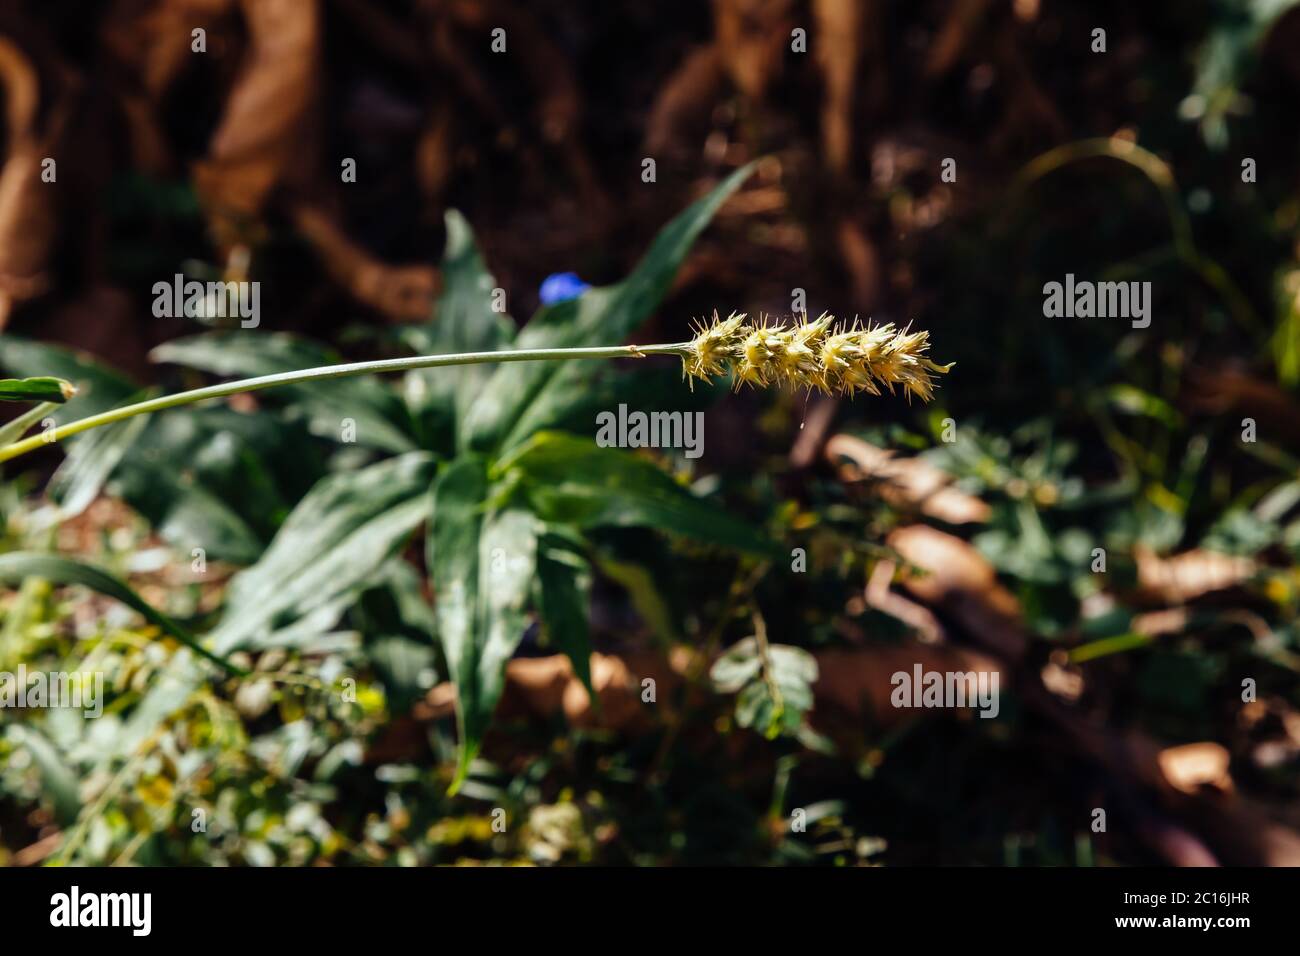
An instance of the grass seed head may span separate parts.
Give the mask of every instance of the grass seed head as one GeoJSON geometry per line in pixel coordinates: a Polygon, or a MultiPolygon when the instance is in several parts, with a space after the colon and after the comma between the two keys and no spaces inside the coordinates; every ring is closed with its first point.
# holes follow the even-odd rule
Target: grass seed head
{"type": "Polygon", "coordinates": [[[710,324],[696,326],[696,336],[683,356],[684,374],[690,378],[707,379],[731,369],[738,383],[759,387],[787,384],[850,397],[860,392],[878,396],[884,387],[893,393],[896,387],[927,402],[932,397],[935,375],[946,373],[952,365],[940,365],[925,357],[929,347],[928,332],[896,329],[895,325],[836,325],[833,317],[825,313],[812,322],[806,317],[791,324],[769,323],[765,318],[748,325],[743,315],[733,314],[723,321],[715,314],[710,324]]]}
{"type": "Polygon", "coordinates": [[[696,336],[690,344],[690,350],[683,358],[683,373],[692,383],[695,378],[705,380],[724,373],[735,358],[740,346],[748,334],[744,314],[731,313],[726,320],[721,320],[716,310],[711,322],[696,324],[696,336]]]}

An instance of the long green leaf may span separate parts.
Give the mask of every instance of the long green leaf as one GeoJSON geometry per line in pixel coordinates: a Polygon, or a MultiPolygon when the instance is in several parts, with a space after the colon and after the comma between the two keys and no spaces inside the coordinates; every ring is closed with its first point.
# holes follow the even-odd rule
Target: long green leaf
{"type": "MultiPolygon", "coordinates": [[[[644,258],[627,278],[615,285],[590,289],[579,298],[541,308],[515,342],[517,348],[577,347],[625,340],[653,311],[662,300],[694,242],[716,212],[752,171],[752,164],[738,170],[669,223],[658,235],[644,258]]],[[[540,430],[554,427],[567,416],[570,406],[583,400],[581,384],[593,374],[589,362],[541,363],[530,366],[498,369],[483,389],[469,414],[463,445],[480,451],[509,450],[540,430]]]]}
{"type": "Polygon", "coordinates": [[[58,406],[54,403],[42,403],[25,411],[17,417],[0,427],[0,448],[20,439],[34,424],[39,422],[58,406]]]}
{"type": "MultiPolygon", "coordinates": [[[[406,328],[403,338],[417,353],[424,354],[495,351],[507,346],[515,336],[514,324],[506,313],[493,310],[496,281],[487,270],[470,226],[459,212],[450,210],[445,217],[447,239],[440,268],[443,285],[431,322],[406,328]]],[[[470,365],[457,368],[419,370],[407,373],[406,392],[414,412],[424,417],[435,415],[442,408],[450,408],[457,434],[461,434],[468,411],[495,369],[487,365],[470,365]]]]}
{"type": "Polygon", "coordinates": [[[433,491],[433,518],[428,539],[428,561],[435,588],[439,635],[458,696],[457,712],[460,735],[460,755],[451,791],[458,790],[479,747],[503,688],[505,666],[521,640],[527,623],[526,608],[536,567],[536,519],[528,512],[514,508],[484,513],[489,484],[484,460],[466,455],[449,466],[440,474],[433,491]]]}
{"type": "Polygon", "coordinates": [[[591,584],[591,566],[574,535],[556,533],[550,529],[538,542],[538,608],[543,628],[553,644],[569,657],[577,675],[587,689],[594,704],[598,700],[591,679],[591,647],[588,610],[591,584]]]}
{"type": "MultiPolygon", "coordinates": [[[[60,347],[9,336],[0,336],[0,368],[28,375],[48,371],[74,384],[78,391],[70,407],[45,406],[49,418],[61,423],[71,417],[94,414],[141,397],[139,387],[121,373],[86,356],[60,347]]],[[[50,492],[70,516],[78,514],[91,502],[146,429],[127,422],[100,435],[78,436],[67,444],[67,458],[51,482],[50,492]]],[[[22,430],[47,416],[36,416],[34,408],[24,419],[22,430]]],[[[0,446],[17,439],[20,435],[5,434],[0,446]]]]}
{"type": "Polygon", "coordinates": [[[428,690],[427,674],[434,670],[440,659],[434,644],[437,630],[435,613],[423,595],[424,577],[410,563],[390,561],[374,585],[361,594],[356,605],[349,613],[348,621],[362,633],[367,657],[383,683],[391,713],[405,713],[428,690]]]}
{"type": "Polygon", "coordinates": [[[320,608],[336,606],[344,597],[356,593],[399,548],[406,538],[428,515],[427,489],[432,478],[433,458],[424,452],[414,452],[352,472],[333,475],[321,480],[286,519],[260,561],[236,575],[228,589],[226,610],[213,635],[215,646],[224,653],[255,641],[269,641],[273,632],[320,608]]]}
{"type": "Polygon", "coordinates": [[[700,541],[756,554],[771,555],[774,544],[757,530],[694,496],[649,461],[617,448],[601,448],[589,440],[559,432],[541,432],[499,465],[501,474],[517,481],[540,517],[546,521],[588,528],[646,526],[700,541]]]}
{"type": "Polygon", "coordinates": [[[33,727],[12,723],[6,733],[13,743],[27,749],[41,774],[43,791],[50,799],[58,822],[65,827],[76,821],[81,809],[81,800],[76,776],[53,743],[33,727]]]}
{"type": "Polygon", "coordinates": [[[185,408],[168,415],[149,417],[150,424],[113,474],[111,489],[149,520],[165,539],[187,554],[199,546],[209,557],[247,565],[258,560],[290,510],[326,472],[324,455],[301,423],[294,424],[269,411],[246,415],[224,405],[185,408]]]}
{"type": "Polygon", "coordinates": [[[176,621],[156,610],[127,585],[115,577],[94,566],[58,555],[30,552],[13,552],[0,556],[0,581],[15,585],[32,576],[59,585],[80,585],[112,598],[136,611],[148,621],[197,653],[232,673],[243,674],[242,670],[208,649],[176,621]]]}
{"type": "Polygon", "coordinates": [[[82,513],[98,496],[105,483],[133,446],[148,423],[148,419],[140,418],[128,420],[83,436],[70,446],[66,458],[52,477],[47,490],[50,496],[59,503],[65,517],[73,517],[82,513]]]}

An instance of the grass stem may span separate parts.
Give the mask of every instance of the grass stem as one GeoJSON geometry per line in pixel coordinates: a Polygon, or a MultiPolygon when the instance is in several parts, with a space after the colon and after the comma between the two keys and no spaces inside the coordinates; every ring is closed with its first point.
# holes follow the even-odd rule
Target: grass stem
{"type": "Polygon", "coordinates": [[[511,362],[639,358],[655,355],[684,355],[690,343],[606,347],[510,350],[410,357],[350,363],[319,367],[248,378],[157,397],[82,418],[0,448],[0,462],[11,460],[49,444],[91,429],[113,424],[135,416],[153,413],[206,400],[288,385],[369,374],[388,373],[440,367],[511,362]]]}

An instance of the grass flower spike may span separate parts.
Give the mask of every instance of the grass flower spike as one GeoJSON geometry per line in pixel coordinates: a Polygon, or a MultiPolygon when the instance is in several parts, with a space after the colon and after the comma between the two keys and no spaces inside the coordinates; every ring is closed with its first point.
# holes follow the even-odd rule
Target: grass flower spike
{"type": "Polygon", "coordinates": [[[748,330],[744,324],[745,315],[733,313],[725,320],[720,320],[715,312],[713,323],[707,325],[698,322],[695,328],[696,336],[689,344],[689,353],[683,356],[684,375],[693,382],[694,378],[707,379],[724,374],[748,335],[748,330]]]}
{"type": "MultiPolygon", "coordinates": [[[[276,387],[362,375],[479,364],[633,358],[674,355],[682,358],[684,375],[691,383],[732,372],[737,382],[759,387],[786,385],[851,396],[859,392],[879,395],[882,387],[929,399],[934,389],[933,375],[950,369],[926,359],[928,332],[899,331],[892,325],[836,327],[832,316],[824,314],[814,321],[746,323],[746,315],[734,313],[721,320],[715,312],[712,322],[697,324],[695,338],[684,343],[598,347],[522,349],[419,356],[340,364],[258,376],[156,397],[94,414],[6,444],[0,439],[0,462],[11,460],[87,430],[197,402],[276,387]]],[[[75,395],[75,387],[56,378],[0,381],[0,400],[42,400],[57,404],[75,395]]],[[[28,414],[9,426],[4,437],[13,439],[37,419],[28,414]]]]}
{"type": "Polygon", "coordinates": [[[946,373],[952,365],[940,365],[925,357],[929,347],[928,332],[897,329],[893,324],[836,326],[834,318],[827,314],[789,324],[770,323],[765,319],[746,325],[745,316],[733,314],[723,321],[715,314],[712,324],[696,326],[697,336],[688,344],[683,359],[684,374],[690,379],[707,379],[732,370],[738,383],[754,386],[789,385],[850,396],[863,392],[879,396],[882,387],[892,392],[897,387],[928,402],[935,386],[933,375],[946,373]]]}

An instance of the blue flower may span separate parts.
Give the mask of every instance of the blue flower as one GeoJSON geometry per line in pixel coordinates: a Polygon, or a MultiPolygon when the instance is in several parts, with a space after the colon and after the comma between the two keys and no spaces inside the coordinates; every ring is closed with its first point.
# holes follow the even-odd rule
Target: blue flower
{"type": "Polygon", "coordinates": [[[541,284],[539,294],[541,302],[545,305],[551,305],[577,298],[592,287],[583,281],[573,272],[551,274],[541,284]]]}

